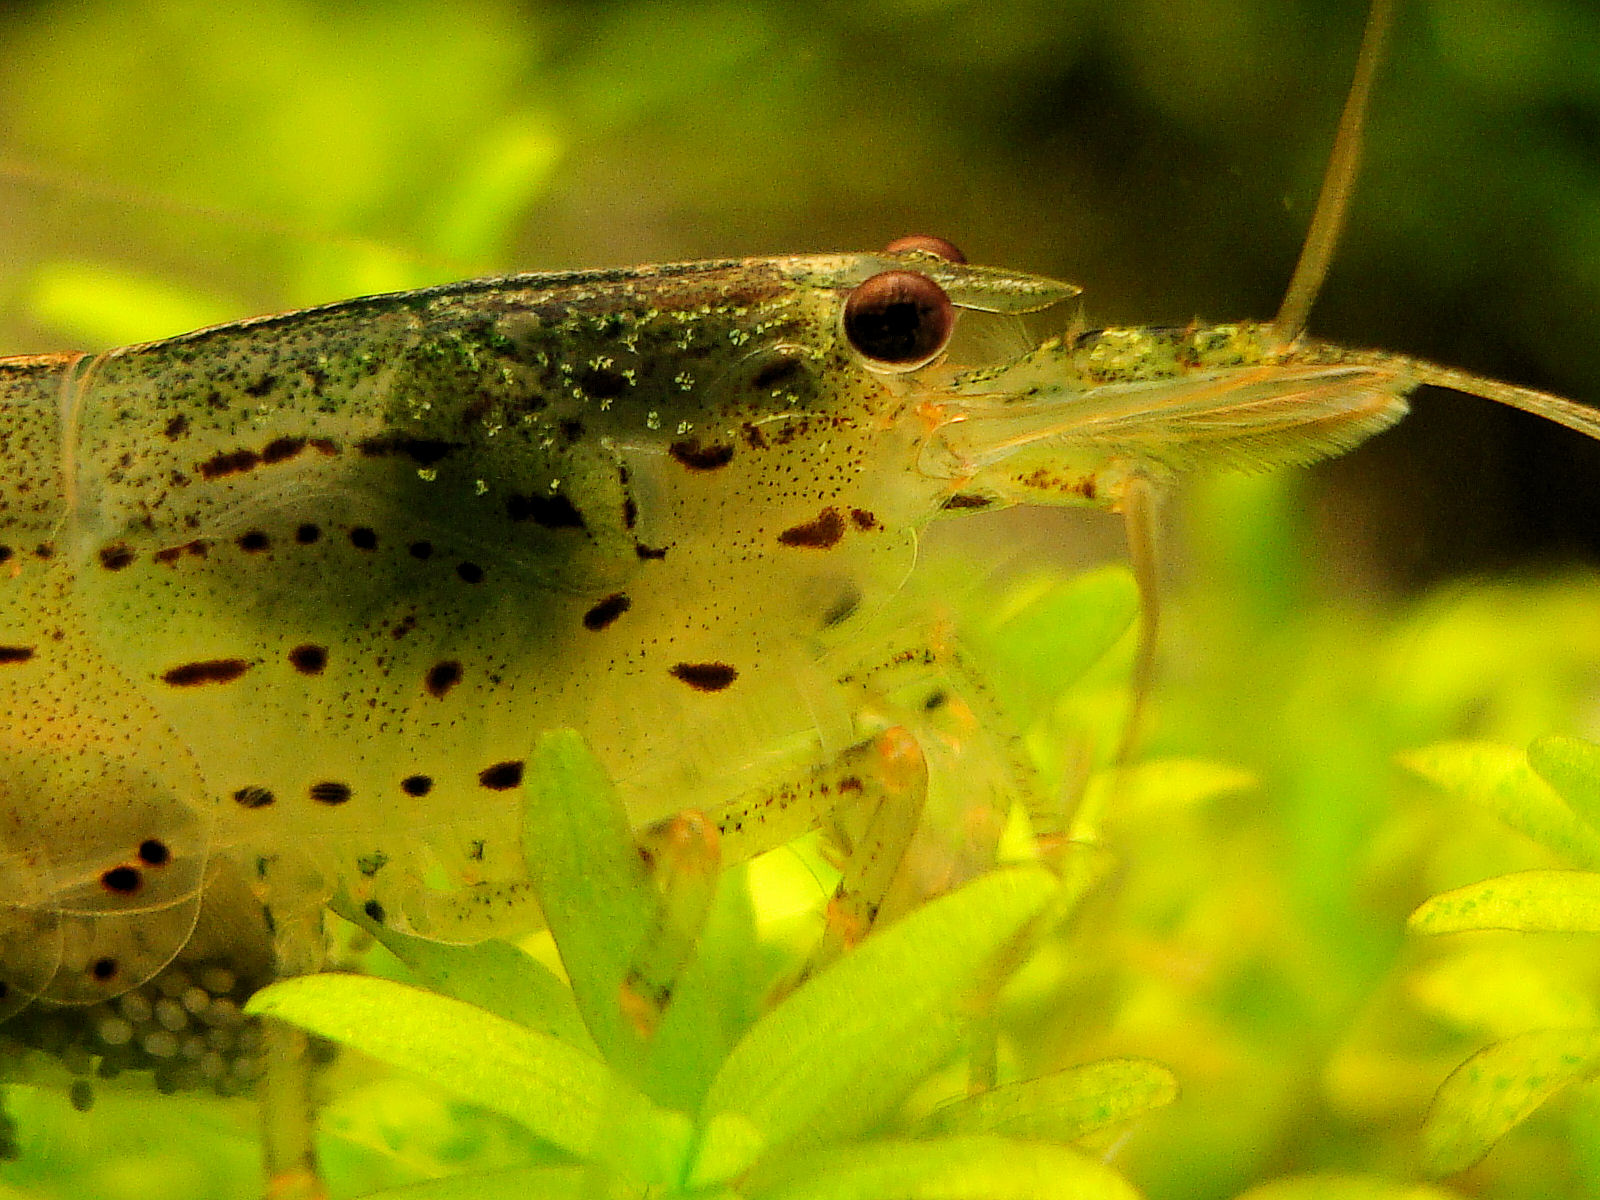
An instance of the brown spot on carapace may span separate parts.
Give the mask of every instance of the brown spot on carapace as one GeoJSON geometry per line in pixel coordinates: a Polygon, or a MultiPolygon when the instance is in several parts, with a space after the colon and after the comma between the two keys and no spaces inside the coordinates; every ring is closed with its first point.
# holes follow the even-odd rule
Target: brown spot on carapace
{"type": "Polygon", "coordinates": [[[418,541],[410,544],[408,551],[411,556],[419,560],[428,560],[432,555],[435,549],[429,541],[418,541]]]}
{"type": "Polygon", "coordinates": [[[440,461],[459,448],[458,444],[442,440],[395,436],[370,437],[357,443],[357,450],[365,457],[381,457],[391,455],[403,455],[421,466],[428,467],[440,461]]]}
{"type": "Polygon", "coordinates": [[[54,557],[55,549],[53,542],[43,542],[36,545],[33,552],[36,558],[43,560],[48,560],[54,557]]]}
{"type": "Polygon", "coordinates": [[[240,536],[236,542],[240,549],[248,553],[257,553],[262,552],[270,548],[270,539],[266,533],[260,530],[251,530],[240,536]]]}
{"type": "Polygon", "coordinates": [[[261,461],[266,464],[275,464],[287,461],[299,455],[306,447],[308,439],[301,437],[280,437],[268,443],[261,451],[261,461]]]}
{"type": "Polygon", "coordinates": [[[778,541],[785,546],[818,549],[830,548],[840,542],[845,530],[844,519],[836,508],[829,507],[822,510],[815,519],[792,527],[779,534],[778,541]]]}
{"type": "Polygon", "coordinates": [[[879,528],[880,524],[874,513],[868,510],[857,508],[853,508],[850,513],[852,521],[858,529],[864,532],[879,528]]]}
{"type": "Polygon", "coordinates": [[[118,965],[115,959],[108,957],[102,957],[97,959],[91,964],[90,973],[96,981],[103,983],[108,982],[114,978],[118,971],[118,965]]]}
{"type": "Polygon", "coordinates": [[[232,798],[242,807],[248,809],[257,809],[272,805],[275,800],[274,794],[267,788],[255,785],[238,788],[233,794],[232,798]]]}
{"type": "Polygon", "coordinates": [[[583,626],[592,631],[599,631],[609,626],[631,607],[631,600],[622,592],[612,594],[595,603],[585,614],[582,620],[583,626]]]}
{"type": "Polygon", "coordinates": [[[415,797],[426,796],[432,790],[433,784],[431,777],[424,775],[412,775],[404,778],[400,785],[402,790],[408,795],[415,797]]]}
{"type": "Polygon", "coordinates": [[[478,780],[481,786],[493,790],[508,790],[519,785],[523,779],[524,763],[518,759],[494,764],[479,773],[478,780]]]}
{"type": "Polygon", "coordinates": [[[625,529],[632,531],[637,522],[638,512],[637,504],[632,496],[626,496],[623,503],[623,516],[625,529]]]}
{"type": "Polygon", "coordinates": [[[158,839],[150,838],[140,843],[137,852],[139,859],[148,866],[159,867],[166,865],[171,859],[171,851],[165,842],[158,839]]]}
{"type": "Polygon", "coordinates": [[[308,443],[311,447],[326,457],[332,457],[339,453],[338,443],[328,438],[311,438],[308,443]]]}
{"type": "Polygon", "coordinates": [[[838,784],[838,791],[842,793],[860,793],[864,791],[863,781],[857,776],[849,776],[840,780],[838,784]]]}
{"type": "Polygon", "coordinates": [[[244,387],[242,391],[255,398],[261,398],[270,392],[277,382],[275,374],[265,373],[253,383],[244,387]]]}
{"type": "Polygon", "coordinates": [[[456,572],[461,580],[469,584],[477,584],[482,582],[485,574],[482,567],[472,562],[462,562],[457,565],[456,572]]]}
{"type": "Polygon", "coordinates": [[[170,669],[161,676],[162,681],[172,686],[183,687],[211,684],[221,684],[233,682],[242,676],[252,664],[243,659],[214,659],[187,663],[170,669]]]}
{"type": "Polygon", "coordinates": [[[368,918],[380,925],[385,924],[386,914],[382,906],[377,900],[368,900],[363,907],[363,911],[368,918]]]}
{"type": "Polygon", "coordinates": [[[105,569],[115,571],[125,568],[135,560],[135,552],[124,542],[119,541],[107,545],[101,548],[98,554],[100,563],[105,569]]]}
{"type": "Polygon", "coordinates": [[[348,802],[352,796],[352,790],[349,784],[338,781],[322,781],[310,785],[309,794],[312,800],[325,805],[334,806],[348,802]]]}
{"type": "Polygon", "coordinates": [[[463,674],[462,663],[454,660],[440,661],[428,669],[425,679],[425,687],[429,694],[437,698],[442,698],[461,681],[463,674]]]}
{"type": "Polygon", "coordinates": [[[990,507],[994,502],[993,498],[981,494],[971,493],[955,493],[944,500],[941,507],[946,510],[980,510],[990,507]]]}
{"type": "Polygon", "coordinates": [[[303,523],[296,528],[295,537],[297,544],[304,545],[314,544],[320,539],[322,531],[319,526],[313,523],[303,523]]]}
{"type": "Polygon", "coordinates": [[[668,554],[666,548],[650,547],[636,542],[635,547],[636,557],[641,560],[654,561],[664,560],[668,554]]]}
{"type": "Polygon", "coordinates": [[[669,670],[671,674],[697,691],[714,692],[724,690],[736,680],[739,672],[732,665],[718,662],[702,663],[678,663],[669,670]]]}
{"type": "Polygon", "coordinates": [[[298,672],[308,675],[320,674],[325,669],[328,658],[328,651],[326,647],[310,643],[297,646],[289,651],[288,660],[298,672]]]}
{"type": "Polygon", "coordinates": [[[101,885],[109,892],[119,895],[133,895],[139,891],[143,882],[142,873],[136,868],[125,865],[106,870],[100,877],[101,885]]]}
{"type": "Polygon", "coordinates": [[[507,517],[514,522],[532,520],[542,527],[549,529],[571,528],[584,529],[585,525],[582,515],[569,498],[563,494],[511,494],[506,501],[507,517]]]}
{"type": "Polygon", "coordinates": [[[30,661],[35,655],[36,651],[34,647],[28,646],[0,645],[0,665],[12,665],[30,661]]]}
{"type": "Polygon", "coordinates": [[[752,423],[746,423],[741,426],[741,431],[748,446],[757,450],[766,450],[769,446],[769,442],[759,427],[752,423]]]}
{"type": "Polygon", "coordinates": [[[163,429],[163,436],[170,440],[176,440],[187,432],[189,421],[187,415],[181,413],[171,418],[163,429]]]}
{"type": "Polygon", "coordinates": [[[1018,478],[1018,482],[1031,489],[1078,496],[1093,502],[1097,496],[1097,484],[1094,474],[1079,476],[1063,476],[1044,468],[1040,468],[1018,478]]]}
{"type": "Polygon", "coordinates": [[[352,546],[363,551],[371,551],[376,549],[378,542],[378,537],[376,531],[369,527],[359,526],[351,529],[349,539],[352,546]]]}
{"type": "Polygon", "coordinates": [[[734,455],[733,446],[718,443],[702,446],[696,439],[673,442],[669,447],[669,452],[676,461],[690,470],[707,471],[722,468],[730,463],[734,455]]]}
{"type": "Polygon", "coordinates": [[[0,545],[0,564],[7,562],[13,557],[15,552],[12,547],[4,545],[0,545]]]}
{"type": "Polygon", "coordinates": [[[246,449],[239,449],[220,453],[197,465],[196,469],[203,479],[212,480],[252,470],[260,463],[260,457],[256,452],[246,449]]]}
{"type": "Polygon", "coordinates": [[[171,565],[185,556],[204,558],[209,554],[209,543],[202,539],[196,539],[182,545],[166,547],[156,552],[153,556],[155,561],[164,565],[171,565]]]}

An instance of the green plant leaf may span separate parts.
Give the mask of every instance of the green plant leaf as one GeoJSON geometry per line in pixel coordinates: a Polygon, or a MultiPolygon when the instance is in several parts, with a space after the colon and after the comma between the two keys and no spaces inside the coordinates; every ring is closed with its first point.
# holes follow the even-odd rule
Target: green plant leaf
{"type": "Polygon", "coordinates": [[[1600,1064],[1600,1030],[1546,1030],[1522,1034],[1487,1047],[1458,1067],[1438,1089],[1422,1131],[1424,1167],[1430,1174],[1443,1175],[1461,1171],[1479,1161],[1497,1141],[1563,1087],[1594,1072],[1600,1064]]]}
{"type": "Polygon", "coordinates": [[[1570,808],[1593,829],[1600,830],[1600,744],[1580,739],[1552,735],[1536,739],[1528,748],[1527,755],[1530,766],[1559,792],[1570,808]]]}
{"type": "Polygon", "coordinates": [[[1375,1176],[1334,1174],[1313,1174],[1277,1179],[1239,1194],[1234,1200],[1455,1200],[1459,1194],[1433,1185],[1404,1183],[1375,1176]]]}
{"type": "Polygon", "coordinates": [[[340,914],[360,925],[416,975],[421,982],[440,992],[590,1052],[597,1052],[574,1002],[571,990],[548,967],[510,943],[493,938],[474,945],[454,945],[408,934],[380,925],[350,905],[335,905],[340,914]]]}
{"type": "Polygon", "coordinates": [[[812,1144],[869,1128],[955,1049],[976,1009],[963,1001],[983,984],[992,963],[1044,909],[1058,888],[1053,876],[1040,868],[1016,868],[991,873],[913,912],[888,929],[878,932],[811,980],[754,1025],[733,1050],[709,1088],[704,1113],[737,1112],[749,1118],[771,1146],[797,1140],[812,1144]]]}
{"type": "Polygon", "coordinates": [[[388,980],[360,976],[325,974],[284,980],[254,995],[246,1011],[285,1021],[358,1050],[392,1066],[407,1070],[482,1106],[517,1121],[538,1136],[582,1159],[604,1149],[609,1162],[620,1145],[637,1162],[637,1151],[654,1156],[653,1142],[675,1143],[668,1148],[681,1162],[689,1132],[680,1115],[661,1111],[597,1059],[562,1042],[462,1002],[388,980]]]}
{"type": "Polygon", "coordinates": [[[687,1188],[697,1190],[732,1180],[747,1170],[756,1162],[765,1145],[760,1133],[748,1119],[736,1113],[724,1112],[715,1115],[706,1124],[685,1184],[687,1188]]]}
{"type": "Polygon", "coordinates": [[[939,1108],[923,1124],[932,1133],[991,1133],[1061,1142],[1071,1141],[1103,1127],[1172,1102],[1179,1092],[1176,1077],[1163,1065],[1140,1059],[1112,1059],[1054,1072],[1044,1076],[1007,1084],[939,1108]]]}
{"type": "Polygon", "coordinates": [[[1600,874],[1580,871],[1532,870],[1499,876],[1433,896],[1417,908],[1408,919],[1408,929],[1421,934],[1438,934],[1472,930],[1497,929],[1537,932],[1600,932],[1600,874]]]}
{"type": "Polygon", "coordinates": [[[686,1111],[697,1110],[715,1073],[733,1045],[758,1016],[769,980],[758,943],[747,872],[742,864],[723,873],[708,918],[696,944],[694,956],[674,988],[672,999],[649,1044],[649,1068],[645,1090],[659,1103],[686,1111]]]}
{"type": "Polygon", "coordinates": [[[1405,975],[1405,994],[1420,1008],[1457,1027],[1499,1039],[1538,1029],[1600,1026],[1600,1014],[1582,972],[1563,970],[1563,960],[1545,953],[1549,943],[1516,939],[1495,939],[1487,945],[1475,939],[1453,953],[1432,958],[1405,975]]]}
{"type": "Polygon", "coordinates": [[[957,1200],[1136,1200],[1138,1193],[1125,1179],[1103,1164],[1071,1148],[1050,1143],[1013,1140],[986,1134],[919,1141],[883,1141],[831,1148],[793,1158],[771,1177],[755,1181],[747,1194],[755,1200],[957,1200]]]}
{"type": "Polygon", "coordinates": [[[657,899],[637,852],[629,822],[611,782],[578,733],[562,730],[540,734],[530,760],[524,826],[524,855],[544,912],[567,972],[583,1020],[608,1062],[630,1071],[639,1070],[643,1038],[624,1016],[619,999],[635,954],[653,928],[657,899]]]}
{"type": "Polygon", "coordinates": [[[1446,791],[1487,809],[1510,826],[1565,858],[1585,867],[1600,868],[1600,833],[1577,818],[1553,788],[1533,772],[1524,753],[1513,748],[1484,742],[1442,742],[1400,755],[1400,764],[1446,791]]]}
{"type": "Polygon", "coordinates": [[[1033,703],[1051,701],[1099,661],[1121,638],[1137,615],[1139,603],[1137,587],[1127,568],[1117,565],[1083,572],[1063,581],[1046,576],[1012,591],[1003,606],[984,621],[975,636],[987,648],[986,655],[1021,686],[1033,703]]]}

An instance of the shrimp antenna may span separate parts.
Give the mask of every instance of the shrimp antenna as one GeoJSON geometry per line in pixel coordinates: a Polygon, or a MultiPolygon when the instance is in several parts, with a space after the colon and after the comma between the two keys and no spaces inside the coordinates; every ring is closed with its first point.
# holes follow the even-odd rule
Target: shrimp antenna
{"type": "MultiPolygon", "coordinates": [[[[1301,253],[1273,326],[1282,344],[1290,344],[1304,332],[1312,305],[1325,278],[1344,223],[1359,166],[1371,90],[1392,21],[1393,0],[1372,0],[1351,86],[1340,119],[1335,142],[1301,253]]],[[[1113,761],[1126,766],[1135,750],[1154,675],[1159,622],[1159,576],[1155,538],[1155,488],[1148,479],[1135,480],[1124,500],[1123,514],[1130,555],[1141,599],[1129,713],[1113,761]]],[[[1538,394],[1534,400],[1494,398],[1526,408],[1554,400],[1538,394]]],[[[1408,364],[1440,373],[1445,370],[1428,364],[1408,364]]],[[[1548,408],[1533,408],[1550,416],[1548,408]]]]}
{"type": "Polygon", "coordinates": [[[1327,273],[1344,223],[1359,166],[1372,86],[1384,49],[1393,14],[1393,0],[1372,0],[1352,84],[1343,109],[1334,144],[1311,221],[1295,270],[1272,326],[1284,344],[1292,342],[1305,330],[1311,308],[1327,273]]]}

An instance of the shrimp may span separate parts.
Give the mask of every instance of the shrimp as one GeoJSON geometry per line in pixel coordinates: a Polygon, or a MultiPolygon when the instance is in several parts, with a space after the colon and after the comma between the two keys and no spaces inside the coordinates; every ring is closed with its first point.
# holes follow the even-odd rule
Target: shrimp
{"type": "MultiPolygon", "coordinates": [[[[863,933],[891,885],[930,787],[925,718],[891,696],[935,682],[982,710],[982,684],[915,622],[886,623],[931,521],[1012,505],[1095,507],[1124,514],[1147,602],[1139,685],[1148,681],[1155,630],[1151,498],[1193,467],[1263,469],[1342,454],[1402,419],[1409,393],[1425,383],[1482,396],[1600,438],[1600,415],[1572,401],[1397,354],[1341,348],[1303,335],[1355,164],[1338,158],[1302,273],[1274,322],[1060,330],[1019,348],[956,331],[1060,309],[1079,289],[1051,278],[969,264],[948,242],[908,238],[883,250],[505,276],[352,300],[109,351],[0,360],[0,945],[0,1005],[25,1039],[31,1013],[81,1011],[81,1049],[160,1072],[179,1055],[180,1032],[162,1026],[155,1006],[174,989],[231,1020],[242,997],[274,976],[320,966],[320,912],[340,892],[380,924],[453,942],[537,924],[519,837],[525,755],[536,730],[577,728],[615,781],[641,832],[691,808],[706,814],[733,862],[825,825],[849,847],[828,937],[841,946],[863,933]]],[[[1011,734],[985,727],[967,750],[1026,800],[1030,782],[1011,734]]],[[[260,1069],[244,1037],[176,1082],[239,1089],[260,1069]]],[[[1353,152],[1376,51],[1367,51],[1340,144],[1353,152]]]]}

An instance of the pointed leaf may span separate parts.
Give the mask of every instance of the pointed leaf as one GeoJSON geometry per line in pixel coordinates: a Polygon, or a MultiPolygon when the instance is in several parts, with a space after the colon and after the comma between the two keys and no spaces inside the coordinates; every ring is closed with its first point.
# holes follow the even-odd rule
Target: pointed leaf
{"type": "Polygon", "coordinates": [[[1537,739],[1528,748],[1527,755],[1530,766],[1559,792],[1570,808],[1593,829],[1600,830],[1600,744],[1580,739],[1553,735],[1537,739]]]}
{"type": "Polygon", "coordinates": [[[770,1178],[755,1181],[748,1193],[753,1200],[974,1200],[1137,1200],[1138,1193],[1127,1181],[1104,1164],[1066,1146],[981,1135],[928,1140],[867,1142],[796,1156],[770,1178]]]}
{"type": "Polygon", "coordinates": [[[1532,870],[1499,876],[1431,897],[1413,912],[1406,923],[1412,931],[1426,935],[1472,930],[1497,929],[1542,932],[1600,932],[1600,874],[1580,871],[1532,870]]]}
{"type": "Polygon", "coordinates": [[[941,1133],[993,1133],[1061,1142],[1072,1141],[1095,1130],[1172,1102],[1178,1094],[1177,1080],[1171,1071],[1157,1063],[1135,1059],[1115,1059],[1092,1063],[1001,1086],[945,1106],[932,1114],[924,1124],[929,1131],[941,1133]]]}
{"type": "Polygon", "coordinates": [[[992,963],[1048,903],[1057,887],[1050,873],[1033,867],[997,871],[927,905],[873,936],[811,980],[753,1026],[733,1050],[710,1087],[704,1112],[738,1112],[748,1117],[771,1145],[802,1137],[808,1144],[860,1131],[880,1120],[913,1086],[956,1048],[973,1014],[962,1001],[985,980],[992,963]]]}
{"type": "Polygon", "coordinates": [[[1511,827],[1578,865],[1600,869],[1600,833],[1579,820],[1552,787],[1534,773],[1521,750],[1483,742],[1447,742],[1428,746],[1400,756],[1400,764],[1452,794],[1487,809],[1511,827]]]}
{"type": "Polygon", "coordinates": [[[601,1133],[613,1138],[618,1122],[668,1134],[669,1118],[597,1059],[564,1043],[457,1000],[387,980],[351,975],[324,974],[284,980],[257,993],[246,1007],[251,1014],[278,1018],[420,1076],[477,1104],[515,1120],[545,1140],[581,1158],[594,1154],[601,1133]]]}
{"type": "Polygon", "coordinates": [[[1438,1089],[1423,1129],[1424,1164],[1429,1174],[1442,1175],[1463,1170],[1480,1160],[1503,1135],[1531,1114],[1555,1092],[1600,1068],[1600,1030],[1546,1030],[1519,1035],[1483,1049],[1456,1069],[1438,1089]]]}
{"type": "Polygon", "coordinates": [[[531,757],[526,790],[524,854],[547,921],[569,977],[583,1020],[610,1063],[633,1070],[638,1064],[641,1039],[621,1011],[620,994],[636,953],[653,927],[657,903],[616,790],[577,732],[563,730],[541,734],[531,757]]]}

